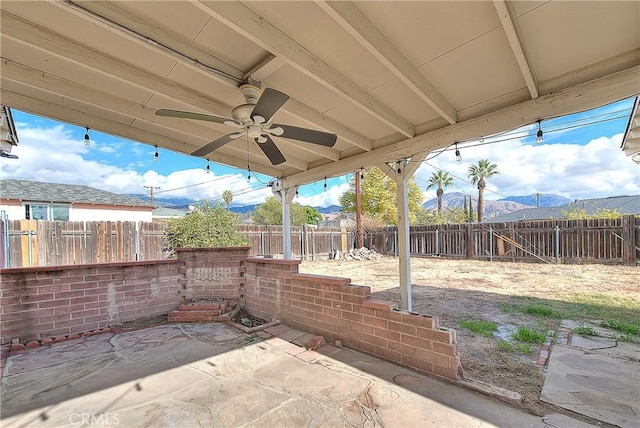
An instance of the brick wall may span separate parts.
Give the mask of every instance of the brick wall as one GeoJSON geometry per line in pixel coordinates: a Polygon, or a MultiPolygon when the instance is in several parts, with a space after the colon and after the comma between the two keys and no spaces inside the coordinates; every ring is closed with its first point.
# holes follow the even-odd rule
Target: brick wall
{"type": "Polygon", "coordinates": [[[182,288],[182,294],[185,300],[219,298],[240,299],[243,291],[245,268],[244,264],[250,248],[246,247],[217,247],[213,248],[180,248],[176,250],[177,257],[183,264],[180,270],[181,275],[180,284],[182,288]]]}
{"type": "Polygon", "coordinates": [[[172,260],[7,269],[0,269],[0,343],[5,344],[16,338],[23,342],[48,338],[87,331],[141,318],[166,314],[175,309],[185,300],[219,297],[239,299],[242,295],[244,282],[244,261],[248,253],[248,247],[233,248],[184,248],[176,250],[178,260],[172,260]]]}
{"type": "Polygon", "coordinates": [[[458,380],[463,376],[457,349],[455,331],[439,327],[437,318],[392,309],[395,303],[371,298],[369,287],[352,285],[350,279],[303,274],[298,273],[299,261],[255,258],[251,257],[246,260],[245,289],[246,308],[252,314],[268,320],[276,318],[288,325],[323,336],[330,340],[340,340],[345,345],[421,372],[458,380]]]}
{"type": "Polygon", "coordinates": [[[148,316],[164,314],[178,306],[180,289],[178,268],[181,263],[175,260],[121,263],[6,269],[0,270],[0,304],[1,308],[0,329],[0,340],[2,344],[10,342],[12,338],[18,338],[23,342],[87,331],[148,316]]]}

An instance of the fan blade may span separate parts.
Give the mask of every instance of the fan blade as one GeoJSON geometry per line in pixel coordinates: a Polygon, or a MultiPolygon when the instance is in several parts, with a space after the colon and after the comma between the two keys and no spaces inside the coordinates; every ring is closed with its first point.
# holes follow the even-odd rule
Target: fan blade
{"type": "Polygon", "coordinates": [[[201,147],[195,151],[190,154],[193,156],[202,156],[208,154],[230,142],[237,137],[236,133],[227,134],[222,136],[215,140],[201,147]]]}
{"type": "Polygon", "coordinates": [[[267,141],[264,143],[260,143],[256,142],[260,148],[269,159],[273,165],[277,165],[282,163],[286,161],[286,159],[270,137],[267,134],[266,137],[267,141]]]}
{"type": "Polygon", "coordinates": [[[268,122],[271,118],[284,104],[289,98],[289,96],[274,89],[266,88],[260,97],[251,114],[251,119],[255,116],[260,116],[266,120],[263,121],[268,122]]]}
{"type": "Polygon", "coordinates": [[[279,137],[283,137],[329,147],[333,147],[337,140],[337,135],[319,131],[287,125],[275,124],[271,127],[281,127],[285,132],[279,137]]]}
{"type": "Polygon", "coordinates": [[[156,115],[161,116],[180,118],[191,119],[211,122],[224,124],[226,122],[233,122],[241,125],[240,123],[233,119],[218,116],[177,110],[165,109],[161,109],[156,111],[156,115]]]}

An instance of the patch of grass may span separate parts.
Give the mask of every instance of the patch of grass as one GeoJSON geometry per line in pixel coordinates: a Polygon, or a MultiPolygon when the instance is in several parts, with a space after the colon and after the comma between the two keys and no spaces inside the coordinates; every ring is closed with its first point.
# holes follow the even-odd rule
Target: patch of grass
{"type": "Polygon", "coordinates": [[[510,354],[514,353],[515,348],[513,344],[507,341],[501,340],[497,342],[497,348],[502,351],[510,354]]]}
{"type": "Polygon", "coordinates": [[[459,322],[460,327],[474,332],[485,336],[492,337],[494,332],[498,330],[497,324],[487,321],[482,320],[478,320],[464,319],[459,322]]]}
{"type": "Polygon", "coordinates": [[[598,332],[591,327],[581,326],[574,329],[572,332],[584,337],[589,336],[598,336],[599,334],[598,332]]]}
{"type": "Polygon", "coordinates": [[[607,328],[613,329],[619,331],[628,335],[633,335],[640,336],[640,319],[634,324],[627,323],[623,321],[619,320],[608,319],[601,322],[600,326],[607,328]]]}
{"type": "Polygon", "coordinates": [[[550,307],[546,306],[532,304],[528,304],[519,308],[522,313],[538,316],[540,317],[557,318],[562,318],[562,315],[550,307]]]}
{"type": "Polygon", "coordinates": [[[530,354],[534,352],[534,347],[529,343],[517,343],[515,346],[517,351],[520,353],[525,354],[530,354]]]}
{"type": "Polygon", "coordinates": [[[532,345],[528,343],[516,343],[514,344],[507,341],[501,340],[497,342],[497,347],[500,351],[512,354],[516,352],[523,354],[529,354],[533,353],[534,349],[532,345]]]}
{"type": "Polygon", "coordinates": [[[528,343],[536,343],[543,344],[546,338],[546,334],[528,327],[523,326],[519,326],[516,332],[513,333],[513,338],[518,341],[528,343]]]}

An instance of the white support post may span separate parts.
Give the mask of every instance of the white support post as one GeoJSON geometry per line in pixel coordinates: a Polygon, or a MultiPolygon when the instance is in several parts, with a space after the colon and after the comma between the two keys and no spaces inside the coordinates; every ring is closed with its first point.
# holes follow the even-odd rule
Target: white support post
{"type": "Polygon", "coordinates": [[[409,233],[409,220],[408,187],[407,185],[410,174],[405,175],[405,170],[409,164],[406,160],[402,160],[395,163],[396,174],[395,176],[397,192],[398,218],[398,242],[400,293],[400,309],[410,311],[412,310],[411,289],[410,258],[409,233]]]}
{"type": "Polygon", "coordinates": [[[280,179],[276,179],[271,182],[272,192],[277,199],[279,200],[282,206],[283,241],[283,255],[284,259],[292,259],[291,242],[290,206],[291,203],[296,193],[296,187],[284,188],[284,182],[280,179]]]}

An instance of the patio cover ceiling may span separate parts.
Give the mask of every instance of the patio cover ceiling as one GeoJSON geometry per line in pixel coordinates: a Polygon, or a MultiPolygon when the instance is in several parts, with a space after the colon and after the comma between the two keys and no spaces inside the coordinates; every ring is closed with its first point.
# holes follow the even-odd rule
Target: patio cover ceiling
{"type": "Polygon", "coordinates": [[[333,148],[310,145],[285,138],[273,138],[288,161],[274,167],[255,143],[240,138],[202,157],[217,162],[251,170],[283,179],[287,188],[377,164],[411,157],[418,160],[429,151],[550,117],[590,109],[640,93],[640,2],[576,2],[559,1],[493,2],[303,1],[299,2],[141,1],[51,1],[43,2],[2,0],[1,5],[1,103],[17,109],[187,154],[233,130],[222,124],[155,116],[156,109],[167,108],[226,116],[244,100],[237,87],[248,77],[292,97],[274,117],[276,122],[336,133],[339,139],[333,148]]]}

